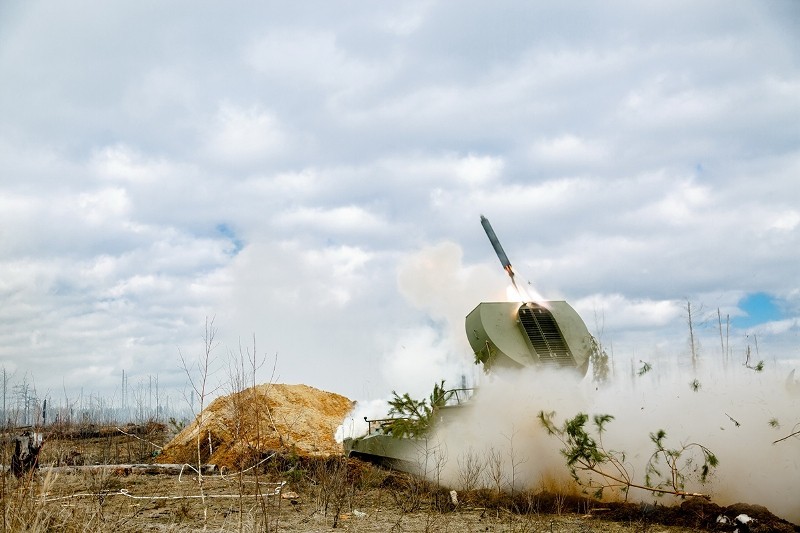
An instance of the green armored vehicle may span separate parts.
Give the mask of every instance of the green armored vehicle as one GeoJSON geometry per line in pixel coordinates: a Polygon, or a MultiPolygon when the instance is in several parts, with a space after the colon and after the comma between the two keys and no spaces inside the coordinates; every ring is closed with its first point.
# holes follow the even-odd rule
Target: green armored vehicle
{"type": "MultiPolygon", "coordinates": [[[[466,318],[466,331],[477,363],[481,363],[487,371],[500,368],[547,367],[573,368],[581,377],[586,373],[592,348],[592,338],[583,321],[570,305],[563,301],[547,301],[538,303],[498,302],[485,302],[478,305],[466,318]]],[[[414,471],[418,463],[417,458],[426,453],[427,442],[420,438],[396,438],[391,435],[392,419],[364,420],[369,427],[368,434],[363,437],[344,439],[345,454],[401,470],[414,471]]],[[[467,408],[472,391],[464,388],[445,392],[446,404],[436,412],[435,424],[447,424],[458,409],[467,408]]]]}
{"type": "MultiPolygon", "coordinates": [[[[467,315],[465,324],[467,337],[475,356],[475,363],[483,365],[485,372],[503,368],[518,369],[529,367],[553,367],[573,369],[580,376],[586,375],[594,341],[585,324],[575,310],[566,301],[543,301],[539,302],[482,302],[467,315]]],[[[344,439],[344,451],[347,456],[357,457],[397,469],[414,472],[420,455],[426,453],[427,440],[423,437],[395,437],[390,433],[394,419],[368,420],[364,419],[369,428],[366,436],[344,439]]],[[[471,390],[460,389],[446,392],[442,405],[436,412],[435,424],[447,424],[460,409],[468,408],[471,390]]],[[[516,286],[513,270],[487,219],[482,216],[481,222],[503,266],[516,286]]]]}

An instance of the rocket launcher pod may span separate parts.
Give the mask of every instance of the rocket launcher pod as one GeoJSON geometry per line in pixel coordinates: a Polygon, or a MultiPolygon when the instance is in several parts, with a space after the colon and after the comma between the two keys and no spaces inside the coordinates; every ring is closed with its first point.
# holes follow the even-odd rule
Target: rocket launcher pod
{"type": "Polygon", "coordinates": [[[593,344],[592,337],[583,321],[574,309],[564,301],[549,301],[540,303],[530,302],[521,304],[517,302],[482,302],[465,318],[466,334],[475,355],[475,362],[483,364],[486,371],[496,367],[518,368],[534,366],[574,368],[582,375],[586,373],[593,344]]]}

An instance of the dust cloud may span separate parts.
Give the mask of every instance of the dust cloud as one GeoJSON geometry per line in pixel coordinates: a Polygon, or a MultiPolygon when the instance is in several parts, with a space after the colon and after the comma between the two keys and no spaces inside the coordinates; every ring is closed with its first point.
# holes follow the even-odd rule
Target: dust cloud
{"type": "MultiPolygon", "coordinates": [[[[698,370],[698,375],[664,363],[645,374],[620,377],[598,388],[589,377],[579,381],[570,373],[530,368],[487,378],[466,409],[461,409],[439,428],[432,440],[443,460],[438,461],[436,476],[449,485],[462,486],[469,464],[477,459],[483,468],[481,484],[493,487],[498,476],[491,473],[492,465],[501,464],[504,487],[566,489],[572,485],[558,439],[547,434],[536,415],[541,411],[555,411],[558,424],[578,413],[614,415],[602,437],[606,449],[625,452],[626,467],[637,483],[644,483],[645,467],[655,448],[648,435],[662,429],[666,432],[666,447],[674,449],[693,442],[708,447],[720,461],[715,473],[704,485],[695,477],[687,476],[686,490],[710,494],[716,503],[726,505],[738,502],[764,505],[776,514],[794,522],[800,522],[800,498],[797,485],[800,478],[800,436],[772,443],[800,429],[800,400],[786,384],[787,372],[758,372],[745,368],[698,370]],[[696,378],[699,388],[690,385],[696,378]]],[[[670,497],[656,498],[650,492],[633,489],[630,499],[671,503],[670,497]]],[[[703,462],[699,452],[694,461],[703,462]]]]}

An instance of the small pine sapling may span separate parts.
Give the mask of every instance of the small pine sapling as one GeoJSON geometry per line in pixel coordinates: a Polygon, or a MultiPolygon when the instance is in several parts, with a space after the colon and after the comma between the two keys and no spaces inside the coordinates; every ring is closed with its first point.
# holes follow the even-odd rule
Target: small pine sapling
{"type": "Polygon", "coordinates": [[[445,381],[443,380],[439,383],[435,384],[432,393],[427,399],[415,400],[407,393],[400,395],[396,391],[392,391],[394,397],[389,402],[389,416],[393,418],[385,423],[383,427],[386,432],[397,438],[407,437],[417,437],[423,435],[431,428],[438,410],[446,404],[448,395],[444,388],[445,381]]]}
{"type": "Polygon", "coordinates": [[[656,448],[648,461],[644,484],[635,481],[626,464],[626,452],[606,449],[601,438],[607,424],[615,418],[611,414],[594,415],[592,419],[597,439],[585,428],[589,420],[589,414],[579,413],[559,426],[554,422],[555,412],[540,411],[538,418],[549,435],[554,436],[562,443],[561,453],[568,460],[566,464],[572,477],[578,484],[594,491],[594,496],[601,499],[606,488],[619,490],[627,497],[629,490],[633,488],[649,491],[656,495],[697,496],[710,500],[710,495],[685,491],[686,478],[697,473],[700,483],[705,483],[720,461],[707,447],[697,443],[691,443],[672,450],[665,446],[666,434],[663,429],[649,435],[656,448]],[[700,450],[703,462],[698,466],[693,452],[700,450]],[[662,473],[663,464],[667,469],[662,473]]]}

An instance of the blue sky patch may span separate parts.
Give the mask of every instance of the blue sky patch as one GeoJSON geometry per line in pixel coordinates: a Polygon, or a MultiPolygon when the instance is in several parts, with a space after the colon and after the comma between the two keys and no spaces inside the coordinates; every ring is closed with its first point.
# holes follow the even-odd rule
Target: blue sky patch
{"type": "Polygon", "coordinates": [[[242,250],[244,246],[244,242],[239,238],[237,236],[231,227],[224,223],[219,223],[216,227],[217,232],[221,235],[229,240],[233,244],[233,248],[230,252],[230,255],[235,256],[242,250]]]}
{"type": "Polygon", "coordinates": [[[739,303],[739,308],[744,311],[746,315],[732,318],[732,323],[735,327],[742,328],[749,328],[767,322],[783,319],[783,314],[774,297],[764,292],[758,292],[746,295],[739,303]]]}

